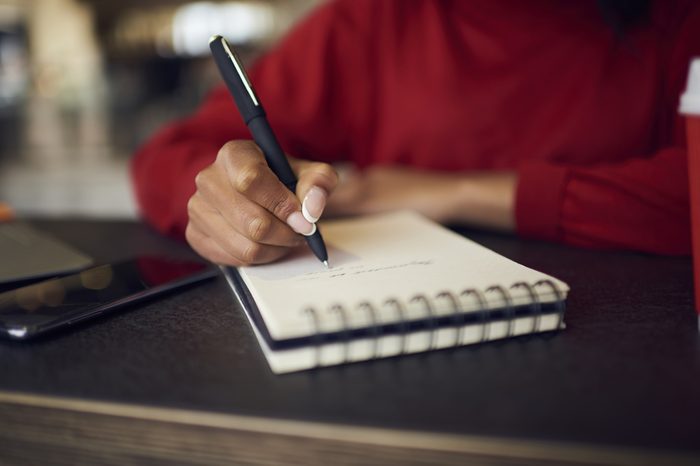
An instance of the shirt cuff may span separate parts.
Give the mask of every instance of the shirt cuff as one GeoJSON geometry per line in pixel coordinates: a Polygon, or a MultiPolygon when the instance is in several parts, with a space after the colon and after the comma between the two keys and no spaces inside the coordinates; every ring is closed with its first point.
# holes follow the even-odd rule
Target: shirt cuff
{"type": "Polygon", "coordinates": [[[561,166],[557,166],[545,161],[532,161],[521,165],[518,171],[518,182],[515,203],[515,216],[517,233],[522,236],[555,241],[561,239],[561,208],[563,201],[565,188],[568,180],[569,169],[561,166]]]}

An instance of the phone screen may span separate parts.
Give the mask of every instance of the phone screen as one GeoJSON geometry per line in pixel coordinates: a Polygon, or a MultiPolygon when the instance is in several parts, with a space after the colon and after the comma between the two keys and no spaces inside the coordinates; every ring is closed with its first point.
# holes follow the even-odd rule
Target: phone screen
{"type": "Polygon", "coordinates": [[[98,315],[103,312],[176,287],[192,283],[216,275],[216,270],[208,264],[197,262],[186,262],[151,256],[142,256],[130,261],[105,265],[88,269],[80,273],[37,283],[0,294],[0,332],[10,337],[21,339],[54,328],[98,315]]]}

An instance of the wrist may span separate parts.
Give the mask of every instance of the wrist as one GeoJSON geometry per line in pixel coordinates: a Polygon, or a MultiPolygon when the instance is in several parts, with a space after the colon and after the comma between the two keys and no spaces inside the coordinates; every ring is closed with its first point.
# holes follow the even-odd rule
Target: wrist
{"type": "Polygon", "coordinates": [[[447,220],[452,223],[472,225],[487,228],[503,231],[514,231],[515,227],[514,205],[517,182],[517,176],[515,172],[473,172],[463,174],[458,181],[458,195],[454,196],[456,204],[452,210],[455,217],[447,220]]]}

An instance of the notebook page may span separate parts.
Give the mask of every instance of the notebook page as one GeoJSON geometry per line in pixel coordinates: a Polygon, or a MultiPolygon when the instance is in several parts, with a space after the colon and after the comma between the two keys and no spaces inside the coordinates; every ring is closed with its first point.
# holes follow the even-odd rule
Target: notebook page
{"type": "Polygon", "coordinates": [[[415,213],[405,211],[322,223],[321,228],[328,250],[331,268],[327,271],[305,245],[283,260],[270,264],[239,268],[240,275],[248,287],[273,338],[278,340],[311,335],[319,330],[334,331],[345,325],[360,327],[372,324],[367,313],[346,312],[344,317],[330,311],[335,304],[343,304],[349,311],[364,301],[370,301],[378,311],[378,320],[385,323],[396,319],[398,315],[382,307],[382,303],[391,298],[408,303],[417,293],[432,297],[447,289],[456,293],[466,288],[485,289],[497,283],[507,287],[518,281],[533,283],[542,279],[552,279],[564,293],[569,289],[564,283],[505,258],[415,213]],[[312,306],[321,318],[316,324],[305,310],[312,306]]]}

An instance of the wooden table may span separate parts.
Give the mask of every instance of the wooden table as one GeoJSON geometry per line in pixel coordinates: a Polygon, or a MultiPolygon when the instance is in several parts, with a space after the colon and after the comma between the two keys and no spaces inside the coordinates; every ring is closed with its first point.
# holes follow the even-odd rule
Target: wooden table
{"type": "MultiPolygon", "coordinates": [[[[700,343],[692,304],[690,259],[628,253],[594,252],[469,230],[468,236],[515,260],[561,278],[571,285],[565,331],[553,337],[530,337],[453,350],[278,376],[272,375],[246,321],[223,277],[33,343],[0,342],[0,464],[412,464],[700,464],[700,343]]],[[[166,253],[186,258],[192,253],[181,244],[161,237],[139,223],[64,220],[33,222],[102,262],[115,261],[141,253],[166,253]]]]}

